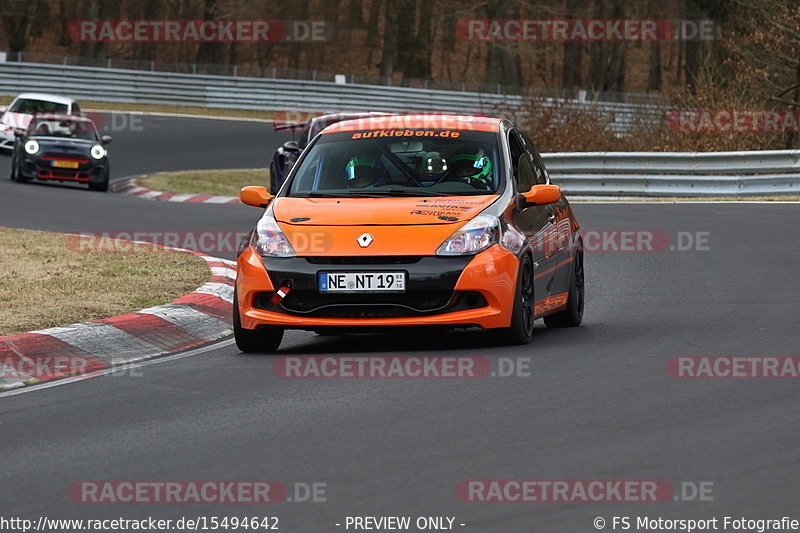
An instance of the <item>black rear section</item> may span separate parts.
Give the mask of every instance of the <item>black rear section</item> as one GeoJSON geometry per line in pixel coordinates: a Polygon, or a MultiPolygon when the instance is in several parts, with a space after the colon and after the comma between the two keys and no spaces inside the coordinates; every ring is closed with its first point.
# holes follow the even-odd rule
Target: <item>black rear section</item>
{"type": "Polygon", "coordinates": [[[274,288],[289,287],[288,295],[278,304],[271,302],[275,292],[265,292],[258,295],[254,305],[260,309],[292,315],[319,318],[394,318],[426,316],[482,307],[488,305],[480,293],[455,291],[455,286],[460,275],[472,257],[394,256],[378,257],[360,257],[320,257],[262,258],[274,288]],[[372,293],[362,294],[320,293],[318,279],[321,272],[371,272],[402,271],[408,273],[406,291],[402,293],[372,293]]]}

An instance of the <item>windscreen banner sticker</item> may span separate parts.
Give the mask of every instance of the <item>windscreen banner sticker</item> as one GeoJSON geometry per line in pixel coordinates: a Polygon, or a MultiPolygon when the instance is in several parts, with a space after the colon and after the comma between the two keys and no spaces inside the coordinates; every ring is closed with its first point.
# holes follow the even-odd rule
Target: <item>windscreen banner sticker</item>
{"type": "Polygon", "coordinates": [[[386,130],[377,130],[353,133],[351,139],[361,139],[381,137],[408,137],[412,136],[419,137],[430,137],[453,138],[457,138],[462,134],[458,131],[444,130],[445,131],[427,130],[392,129],[386,130]]]}
{"type": "Polygon", "coordinates": [[[459,217],[465,214],[477,206],[484,205],[485,201],[451,199],[443,202],[429,202],[419,203],[415,206],[417,209],[411,211],[409,214],[433,216],[452,216],[459,217]]]}

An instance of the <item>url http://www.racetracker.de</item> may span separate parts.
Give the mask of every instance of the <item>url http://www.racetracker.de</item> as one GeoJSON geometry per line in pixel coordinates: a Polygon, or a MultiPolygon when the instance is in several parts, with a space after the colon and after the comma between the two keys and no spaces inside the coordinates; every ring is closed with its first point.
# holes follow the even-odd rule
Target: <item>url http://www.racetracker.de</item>
{"type": "Polygon", "coordinates": [[[177,533],[204,531],[270,531],[279,530],[279,519],[274,516],[254,516],[250,517],[222,516],[201,516],[190,518],[184,517],[177,519],[157,519],[150,517],[139,519],[116,518],[112,519],[56,519],[42,516],[35,520],[16,517],[0,517],[0,531],[7,532],[70,533],[78,531],[95,533],[118,532],[144,532],[177,533]]]}

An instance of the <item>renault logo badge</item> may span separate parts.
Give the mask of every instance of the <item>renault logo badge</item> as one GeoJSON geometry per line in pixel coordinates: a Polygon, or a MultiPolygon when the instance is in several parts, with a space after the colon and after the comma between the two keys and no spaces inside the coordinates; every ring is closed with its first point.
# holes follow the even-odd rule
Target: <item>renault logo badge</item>
{"type": "Polygon", "coordinates": [[[371,234],[367,233],[363,233],[363,234],[359,236],[357,240],[359,244],[362,248],[365,248],[369,246],[374,240],[373,236],[371,234]]]}

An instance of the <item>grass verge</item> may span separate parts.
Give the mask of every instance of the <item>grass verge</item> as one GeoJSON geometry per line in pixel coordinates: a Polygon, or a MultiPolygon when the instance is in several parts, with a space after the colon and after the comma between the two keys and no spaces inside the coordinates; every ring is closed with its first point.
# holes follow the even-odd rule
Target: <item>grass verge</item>
{"type": "Polygon", "coordinates": [[[209,267],[203,259],[192,254],[165,250],[144,245],[133,248],[129,245],[118,246],[119,252],[88,252],[79,250],[111,250],[114,243],[101,242],[93,238],[89,246],[81,247],[77,237],[38,231],[0,228],[0,270],[3,274],[0,278],[0,336],[114,316],[165,303],[192,291],[210,279],[209,267]]]}
{"type": "Polygon", "coordinates": [[[148,189],[179,194],[202,194],[238,197],[241,188],[248,185],[260,185],[267,186],[267,171],[263,169],[231,169],[227,170],[201,170],[155,173],[141,179],[137,180],[137,184],[148,189]]]}

